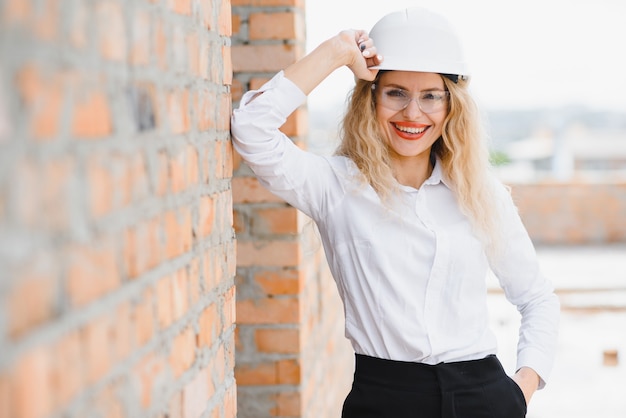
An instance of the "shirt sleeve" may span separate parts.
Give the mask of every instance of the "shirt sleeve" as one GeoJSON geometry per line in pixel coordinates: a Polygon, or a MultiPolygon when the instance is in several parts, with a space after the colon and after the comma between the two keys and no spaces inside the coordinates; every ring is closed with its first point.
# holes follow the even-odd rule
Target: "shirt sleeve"
{"type": "Polygon", "coordinates": [[[258,90],[248,92],[243,95],[239,108],[234,111],[231,120],[231,131],[234,147],[255,174],[263,186],[295,207],[314,219],[319,219],[326,206],[340,185],[329,163],[328,159],[300,149],[284,134],[278,129],[283,125],[290,114],[303,104],[307,96],[291,81],[281,71],[258,90]]]}
{"type": "Polygon", "coordinates": [[[540,377],[539,389],[544,387],[552,369],[556,353],[560,312],[560,304],[552,284],[543,274],[540,268],[534,247],[510,194],[503,185],[499,185],[498,195],[502,210],[503,239],[501,251],[491,261],[491,267],[505,293],[508,300],[516,306],[521,315],[521,321],[517,353],[517,369],[526,366],[536,371],[540,377]]]}

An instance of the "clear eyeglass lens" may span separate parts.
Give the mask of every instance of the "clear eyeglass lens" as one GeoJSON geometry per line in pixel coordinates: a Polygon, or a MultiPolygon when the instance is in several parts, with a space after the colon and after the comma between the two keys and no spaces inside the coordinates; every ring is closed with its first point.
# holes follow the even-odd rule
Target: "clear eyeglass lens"
{"type": "Polygon", "coordinates": [[[380,95],[381,103],[383,106],[393,110],[401,110],[407,107],[411,100],[415,100],[423,113],[431,113],[436,112],[442,109],[446,103],[449,94],[447,91],[439,90],[426,91],[420,92],[414,97],[410,96],[408,92],[404,90],[392,87],[382,87],[380,95]]]}

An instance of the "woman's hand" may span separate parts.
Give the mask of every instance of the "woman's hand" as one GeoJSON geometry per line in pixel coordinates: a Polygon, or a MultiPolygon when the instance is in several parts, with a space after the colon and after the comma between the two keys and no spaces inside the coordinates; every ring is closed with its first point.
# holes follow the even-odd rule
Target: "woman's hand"
{"type": "Polygon", "coordinates": [[[528,367],[521,367],[511,378],[515,381],[521,389],[524,395],[527,406],[528,405],[533,395],[538,388],[540,379],[538,374],[532,369],[528,367]]]}
{"type": "Polygon", "coordinates": [[[324,42],[304,57],[285,69],[285,76],[293,82],[307,95],[329,75],[338,68],[346,66],[352,71],[357,78],[373,81],[379,71],[369,68],[382,63],[382,57],[377,54],[374,42],[365,31],[345,30],[324,42]]]}
{"type": "Polygon", "coordinates": [[[382,62],[383,57],[377,54],[376,48],[373,41],[364,30],[343,30],[338,36],[338,38],[345,48],[348,55],[348,61],[347,66],[354,74],[357,78],[370,81],[374,80],[379,70],[370,69],[370,67],[378,65],[382,62]]]}

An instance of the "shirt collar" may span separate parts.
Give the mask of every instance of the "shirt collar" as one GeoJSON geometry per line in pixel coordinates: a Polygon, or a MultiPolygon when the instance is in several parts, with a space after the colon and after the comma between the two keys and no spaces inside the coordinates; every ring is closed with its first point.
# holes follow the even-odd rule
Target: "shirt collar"
{"type": "Polygon", "coordinates": [[[437,158],[435,162],[433,170],[430,176],[424,183],[426,185],[434,185],[442,183],[451,190],[451,183],[447,177],[443,172],[441,161],[437,158]]]}

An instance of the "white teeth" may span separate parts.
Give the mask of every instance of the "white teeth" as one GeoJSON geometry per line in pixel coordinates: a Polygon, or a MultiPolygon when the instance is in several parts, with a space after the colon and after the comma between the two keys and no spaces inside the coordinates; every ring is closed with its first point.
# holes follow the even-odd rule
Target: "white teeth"
{"type": "Polygon", "coordinates": [[[418,128],[406,127],[393,124],[400,131],[412,134],[417,134],[421,133],[425,131],[427,127],[418,128]]]}

